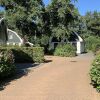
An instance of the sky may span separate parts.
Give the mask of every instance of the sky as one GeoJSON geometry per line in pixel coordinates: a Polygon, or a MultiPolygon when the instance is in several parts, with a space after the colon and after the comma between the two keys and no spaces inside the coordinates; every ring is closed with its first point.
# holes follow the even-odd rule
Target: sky
{"type": "MultiPolygon", "coordinates": [[[[86,15],[84,14],[88,11],[99,11],[100,13],[100,0],[78,0],[77,4],[76,2],[75,5],[78,9],[81,15],[86,15]]],[[[50,1],[51,0],[44,0],[45,4],[47,5],[50,1]]]]}
{"type": "MultiPolygon", "coordinates": [[[[100,0],[78,0],[77,4],[76,2],[75,5],[78,9],[81,15],[86,15],[84,14],[88,11],[96,11],[100,12],[100,0]]],[[[49,4],[51,0],[43,0],[46,6],[47,5],[49,4]]],[[[0,7],[0,9],[4,9],[2,8],[0,7]]]]}
{"type": "Polygon", "coordinates": [[[78,9],[81,15],[86,15],[84,14],[88,11],[96,11],[100,12],[100,0],[78,0],[78,3],[76,3],[76,7],[78,7],[78,9]]]}

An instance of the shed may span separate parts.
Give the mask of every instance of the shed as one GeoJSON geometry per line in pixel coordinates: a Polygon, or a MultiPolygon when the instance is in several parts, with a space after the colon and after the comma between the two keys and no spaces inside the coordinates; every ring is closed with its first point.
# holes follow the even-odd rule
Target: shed
{"type": "Polygon", "coordinates": [[[58,39],[55,37],[51,37],[49,41],[50,50],[51,49],[55,49],[58,44],[63,44],[61,43],[66,44],[70,44],[76,47],[76,53],[79,54],[86,52],[85,51],[85,45],[84,41],[76,32],[72,32],[69,38],[66,37],[62,39],[58,39]]]}
{"type": "Polygon", "coordinates": [[[21,37],[15,32],[7,28],[6,23],[3,17],[2,19],[1,17],[0,22],[0,44],[14,45],[22,45],[23,43],[23,41],[21,37]]]}

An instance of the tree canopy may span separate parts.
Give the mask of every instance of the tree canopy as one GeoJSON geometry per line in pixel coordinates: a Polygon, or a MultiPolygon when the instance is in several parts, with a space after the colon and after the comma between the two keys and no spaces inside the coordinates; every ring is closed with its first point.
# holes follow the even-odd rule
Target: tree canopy
{"type": "Polygon", "coordinates": [[[69,35],[70,33],[69,28],[68,30],[68,25],[76,19],[77,19],[77,11],[73,4],[72,4],[70,0],[52,0],[51,4],[47,7],[48,12],[49,12],[50,17],[50,21],[52,33],[52,35],[58,38],[62,38],[69,35]]]}
{"type": "Polygon", "coordinates": [[[96,11],[92,13],[93,12],[87,12],[85,16],[81,16],[79,13],[77,8],[75,8],[73,1],[75,2],[78,0],[51,0],[51,3],[47,6],[45,6],[42,0],[0,0],[0,5],[4,7],[5,9],[5,11],[4,12],[0,12],[0,16],[4,16],[7,22],[8,28],[9,28],[18,32],[23,37],[25,36],[30,41],[35,44],[39,44],[45,46],[47,45],[50,37],[56,37],[57,39],[61,39],[64,37],[69,37],[70,34],[74,31],[80,34],[85,34],[83,33],[96,35],[100,36],[100,13],[96,12],[96,11]]]}
{"type": "MultiPolygon", "coordinates": [[[[5,7],[6,12],[5,15],[6,21],[7,19],[8,28],[12,29],[16,31],[22,35],[23,36],[27,35],[29,38],[29,40],[33,41],[34,38],[47,37],[54,36],[58,38],[62,38],[69,35],[70,33],[69,27],[68,26],[75,20],[76,20],[78,15],[77,10],[74,6],[74,4],[72,4],[72,0],[54,0],[51,1],[51,5],[50,3],[46,8],[42,0],[0,0],[0,5],[4,7],[5,7]]],[[[75,0],[73,0],[73,1],[77,1],[75,0]]]]}
{"type": "Polygon", "coordinates": [[[97,35],[100,36],[100,13],[96,11],[92,12],[87,12],[85,16],[84,17],[84,18],[86,21],[87,28],[89,33],[93,35],[97,35]]]}
{"type": "Polygon", "coordinates": [[[26,34],[34,34],[37,30],[38,26],[37,28],[37,25],[40,26],[38,25],[43,26],[41,25],[42,23],[42,16],[45,9],[42,0],[0,0],[0,2],[1,6],[5,7],[6,13],[6,15],[5,15],[8,25],[9,28],[16,30],[25,35],[26,34]]]}

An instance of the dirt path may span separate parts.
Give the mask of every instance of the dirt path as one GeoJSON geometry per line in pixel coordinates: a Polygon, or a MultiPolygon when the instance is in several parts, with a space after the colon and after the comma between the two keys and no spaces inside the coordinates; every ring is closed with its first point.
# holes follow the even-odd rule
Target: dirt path
{"type": "Polygon", "coordinates": [[[100,96],[90,84],[90,81],[88,73],[90,68],[90,65],[93,59],[93,56],[90,54],[85,54],[87,55],[82,55],[78,57],[72,58],[53,57],[47,56],[46,59],[51,60],[53,61],[45,64],[44,64],[37,68],[31,68],[31,71],[27,76],[23,77],[11,82],[3,91],[0,91],[0,100],[100,100],[100,96]]]}

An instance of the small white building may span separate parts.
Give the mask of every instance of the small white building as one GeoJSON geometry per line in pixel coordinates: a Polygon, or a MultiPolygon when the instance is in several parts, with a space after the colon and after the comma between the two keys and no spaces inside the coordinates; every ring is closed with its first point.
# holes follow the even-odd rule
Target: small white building
{"type": "Polygon", "coordinates": [[[20,47],[23,43],[23,41],[21,37],[15,32],[7,28],[6,23],[3,17],[2,19],[1,17],[0,22],[0,44],[14,45],[19,45],[20,47]]]}
{"type": "Polygon", "coordinates": [[[57,38],[53,37],[51,37],[49,43],[50,49],[55,49],[58,44],[65,43],[69,43],[76,47],[77,50],[76,51],[77,54],[80,54],[85,52],[85,45],[84,41],[77,33],[73,32],[70,37],[69,39],[65,38],[58,40],[57,38]]]}
{"type": "Polygon", "coordinates": [[[19,33],[15,33],[17,32],[11,30],[7,28],[6,23],[3,17],[2,19],[1,17],[0,22],[0,44],[14,45],[19,45],[20,46],[24,44],[28,44],[29,46],[33,46],[33,44],[27,41],[23,41],[25,40],[21,38],[18,34],[19,33]]]}

